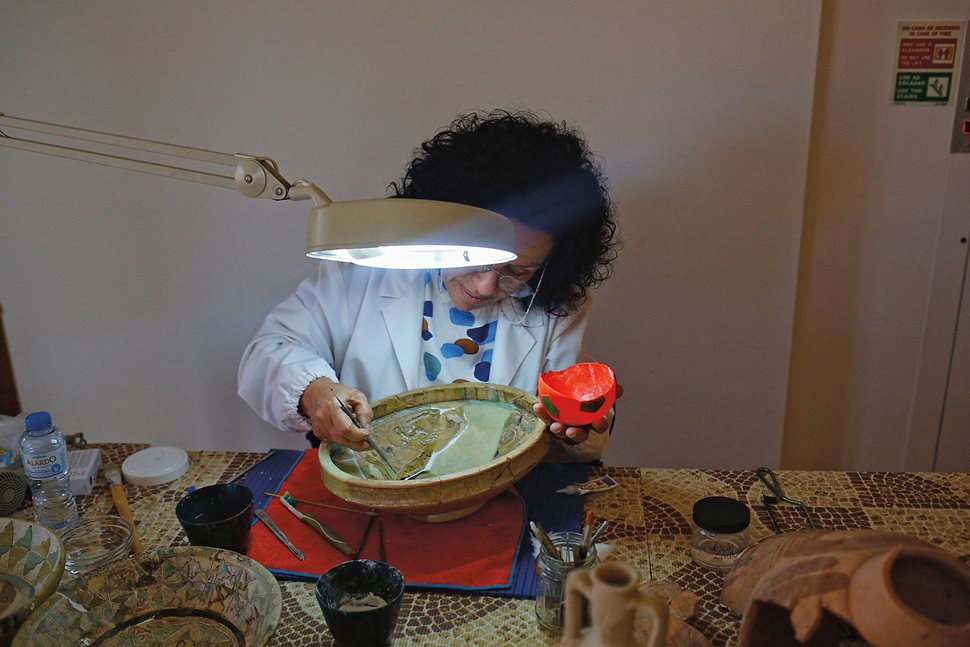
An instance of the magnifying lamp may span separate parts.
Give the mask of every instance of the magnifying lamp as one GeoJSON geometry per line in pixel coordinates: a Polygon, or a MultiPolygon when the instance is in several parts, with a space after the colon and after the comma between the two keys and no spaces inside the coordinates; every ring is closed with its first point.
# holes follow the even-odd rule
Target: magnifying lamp
{"type": "Polygon", "coordinates": [[[139,151],[143,158],[119,156],[98,151],[9,136],[4,130],[0,135],[0,146],[8,147],[233,189],[248,197],[282,200],[312,200],[314,205],[309,214],[306,255],[310,257],[384,268],[431,268],[464,267],[499,264],[515,259],[514,230],[510,220],[494,212],[467,205],[439,201],[399,198],[333,201],[318,187],[304,178],[289,183],[280,173],[275,161],[267,157],[242,154],[230,154],[8,116],[0,112],[0,128],[17,129],[139,151]],[[152,153],[235,169],[230,175],[223,167],[219,173],[159,163],[147,158],[152,153]]]}

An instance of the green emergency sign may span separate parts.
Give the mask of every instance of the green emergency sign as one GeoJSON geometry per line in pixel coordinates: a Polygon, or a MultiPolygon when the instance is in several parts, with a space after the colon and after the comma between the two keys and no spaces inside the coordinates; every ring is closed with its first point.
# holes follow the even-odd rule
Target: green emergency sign
{"type": "Polygon", "coordinates": [[[896,72],[895,82],[894,102],[919,103],[925,103],[939,105],[947,105],[950,101],[952,81],[952,73],[946,72],[924,72],[896,72]]]}

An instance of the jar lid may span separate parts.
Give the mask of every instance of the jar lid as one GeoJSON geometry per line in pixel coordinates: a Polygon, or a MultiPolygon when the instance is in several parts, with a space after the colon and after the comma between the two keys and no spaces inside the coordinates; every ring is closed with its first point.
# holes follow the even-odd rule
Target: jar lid
{"type": "Polygon", "coordinates": [[[698,500],[693,507],[692,517],[695,524],[700,527],[711,532],[724,533],[736,533],[744,530],[750,525],[750,511],[747,505],[736,499],[719,496],[715,496],[698,500]]]}
{"type": "Polygon", "coordinates": [[[144,486],[160,485],[173,481],[181,476],[188,470],[189,464],[188,454],[182,449],[174,447],[149,447],[127,457],[122,464],[122,470],[125,480],[133,485],[144,486]]]}

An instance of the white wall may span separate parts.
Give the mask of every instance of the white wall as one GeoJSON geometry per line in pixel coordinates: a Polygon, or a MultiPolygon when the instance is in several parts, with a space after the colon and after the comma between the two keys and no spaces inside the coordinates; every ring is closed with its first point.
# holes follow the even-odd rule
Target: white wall
{"type": "MultiPolygon", "coordinates": [[[[785,467],[825,469],[931,469],[934,446],[908,449],[930,459],[905,463],[921,360],[932,359],[934,366],[923,366],[925,379],[945,377],[954,322],[950,321],[945,357],[922,357],[922,347],[946,190],[966,193],[970,180],[966,165],[946,183],[953,158],[949,151],[953,107],[892,106],[891,102],[897,22],[919,20],[968,21],[970,4],[967,0],[874,0],[824,3],[811,152],[783,458],[785,467]]],[[[923,396],[933,401],[928,413],[937,428],[943,391],[923,396]]],[[[959,282],[963,271],[962,260],[953,266],[959,282]]],[[[919,441],[935,444],[935,432],[919,441]]],[[[964,236],[970,214],[964,214],[964,236]]],[[[956,235],[950,244],[961,247],[956,235]]]]}
{"type": "MultiPolygon", "coordinates": [[[[626,388],[608,464],[742,467],[777,463],[780,451],[820,8],[817,2],[511,2],[228,2],[121,3],[104,1],[5,3],[0,24],[0,112],[228,152],[252,152],[275,157],[287,178],[310,177],[336,199],[382,196],[418,142],[463,110],[521,104],[581,125],[610,176],[626,243],[613,281],[599,291],[589,347],[615,369],[626,388]]],[[[313,265],[302,257],[305,207],[248,200],[227,191],[9,150],[0,150],[0,299],[24,408],[49,408],[67,432],[83,431],[91,441],[127,440],[206,448],[262,449],[305,442],[268,429],[234,394],[237,357],[267,310],[286,295],[313,265]]]]}

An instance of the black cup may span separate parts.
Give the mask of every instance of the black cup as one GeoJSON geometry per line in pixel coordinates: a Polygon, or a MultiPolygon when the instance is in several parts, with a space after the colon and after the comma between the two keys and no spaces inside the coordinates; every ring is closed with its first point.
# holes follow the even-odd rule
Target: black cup
{"type": "Polygon", "coordinates": [[[176,515],[191,544],[226,549],[245,554],[249,546],[250,530],[252,525],[254,500],[252,491],[242,485],[228,484],[216,484],[197,489],[181,499],[176,506],[176,515]]]}
{"type": "Polygon", "coordinates": [[[384,562],[369,560],[354,560],[337,565],[322,575],[316,583],[315,594],[331,633],[337,644],[356,647],[384,647],[389,644],[398,616],[405,583],[403,576],[398,569],[384,562]]]}

